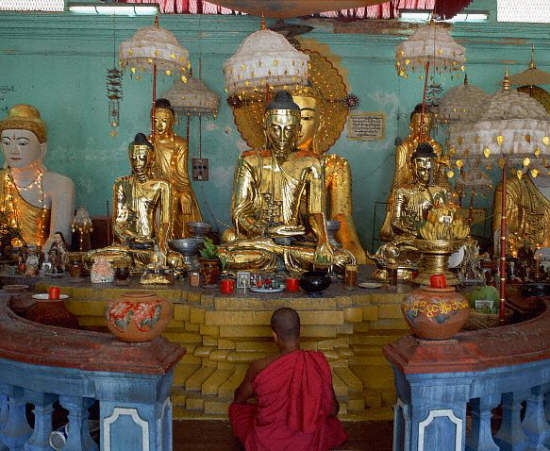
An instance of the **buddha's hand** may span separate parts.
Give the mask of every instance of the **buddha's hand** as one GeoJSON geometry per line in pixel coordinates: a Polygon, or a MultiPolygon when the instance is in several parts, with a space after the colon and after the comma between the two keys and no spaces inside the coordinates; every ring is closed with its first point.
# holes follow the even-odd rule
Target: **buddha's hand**
{"type": "Polygon", "coordinates": [[[305,229],[303,226],[283,225],[273,226],[269,227],[268,231],[270,236],[293,236],[302,235],[305,233],[305,229]]]}
{"type": "Polygon", "coordinates": [[[181,193],[180,198],[180,203],[183,215],[191,215],[192,213],[192,205],[193,201],[192,197],[190,193],[186,191],[185,191],[181,193]]]}
{"type": "Polygon", "coordinates": [[[330,245],[326,242],[319,245],[316,249],[314,255],[313,263],[317,265],[329,265],[333,263],[334,255],[334,251],[330,245]]]}

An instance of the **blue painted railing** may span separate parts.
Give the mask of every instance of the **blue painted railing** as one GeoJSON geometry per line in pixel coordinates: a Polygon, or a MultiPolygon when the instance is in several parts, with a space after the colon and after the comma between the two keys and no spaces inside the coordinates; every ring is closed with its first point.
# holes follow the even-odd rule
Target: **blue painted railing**
{"type": "Polygon", "coordinates": [[[384,353],[393,366],[398,397],[394,413],[393,451],[450,451],[471,450],[490,451],[505,450],[516,451],[533,450],[542,451],[550,449],[550,314],[548,307],[543,313],[534,319],[513,325],[457,334],[454,339],[438,343],[418,340],[410,335],[384,347],[384,353]],[[493,409],[498,408],[498,419],[493,409]]]}
{"type": "Polygon", "coordinates": [[[182,357],[184,349],[161,338],[142,344],[123,343],[108,334],[46,326],[22,319],[13,313],[4,299],[0,301],[0,450],[29,451],[53,450],[49,443],[52,427],[52,415],[55,403],[59,403],[68,413],[67,437],[63,450],[74,451],[92,450],[119,451],[167,451],[172,449],[172,416],[170,398],[174,364],[182,357]],[[90,436],[88,408],[97,400],[99,404],[100,447],[90,436]],[[33,428],[27,418],[28,404],[34,414],[33,428]]]}

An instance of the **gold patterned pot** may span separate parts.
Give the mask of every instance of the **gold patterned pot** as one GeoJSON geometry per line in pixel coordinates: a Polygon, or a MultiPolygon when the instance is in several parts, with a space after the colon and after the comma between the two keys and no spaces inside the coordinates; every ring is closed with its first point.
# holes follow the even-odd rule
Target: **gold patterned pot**
{"type": "Polygon", "coordinates": [[[157,296],[154,292],[142,291],[137,291],[133,292],[126,292],[119,298],[111,302],[108,307],[106,313],[107,324],[110,331],[121,340],[129,342],[141,342],[153,340],[161,333],[173,315],[173,308],[171,303],[161,297],[157,296]]]}
{"type": "Polygon", "coordinates": [[[421,286],[412,292],[405,298],[401,304],[401,309],[405,319],[415,335],[421,338],[439,340],[449,339],[460,330],[468,318],[469,312],[469,304],[465,297],[455,291],[454,287],[442,288],[434,288],[421,286]]]}
{"type": "Polygon", "coordinates": [[[436,274],[444,274],[448,285],[457,285],[459,282],[455,274],[449,270],[448,263],[450,255],[460,248],[465,240],[433,240],[415,239],[415,245],[421,254],[418,271],[418,275],[414,278],[414,282],[421,285],[430,285],[430,276],[436,274]]]}

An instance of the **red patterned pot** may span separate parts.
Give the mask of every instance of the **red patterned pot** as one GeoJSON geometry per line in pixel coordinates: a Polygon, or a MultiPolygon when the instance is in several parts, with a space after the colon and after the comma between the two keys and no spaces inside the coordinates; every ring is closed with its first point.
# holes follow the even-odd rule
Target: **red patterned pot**
{"type": "Polygon", "coordinates": [[[144,291],[137,291],[133,292],[126,292],[119,298],[111,302],[108,307],[106,313],[107,324],[110,331],[121,340],[129,342],[140,342],[149,341],[157,337],[162,331],[172,317],[173,313],[173,308],[171,303],[152,292],[144,291]]]}
{"type": "Polygon", "coordinates": [[[446,288],[435,288],[422,286],[411,293],[405,298],[401,305],[401,309],[405,319],[415,335],[421,338],[438,340],[449,339],[460,330],[468,318],[469,312],[469,305],[466,299],[452,287],[446,288]]]}

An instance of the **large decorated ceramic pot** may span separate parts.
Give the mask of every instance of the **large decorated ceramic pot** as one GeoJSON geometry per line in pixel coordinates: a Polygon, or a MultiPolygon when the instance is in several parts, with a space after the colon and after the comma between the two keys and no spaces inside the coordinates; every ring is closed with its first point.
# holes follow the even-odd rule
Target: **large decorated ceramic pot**
{"type": "Polygon", "coordinates": [[[460,330],[468,318],[469,312],[469,306],[468,302],[464,296],[457,292],[452,287],[438,288],[421,286],[408,295],[401,304],[401,309],[405,319],[415,335],[421,338],[438,340],[449,339],[460,330]]]}
{"type": "Polygon", "coordinates": [[[171,303],[152,292],[144,291],[137,291],[133,292],[126,292],[119,298],[111,302],[108,307],[106,314],[107,324],[110,331],[121,340],[129,342],[140,342],[149,341],[157,337],[162,331],[172,317],[173,313],[173,309],[171,303]]]}

